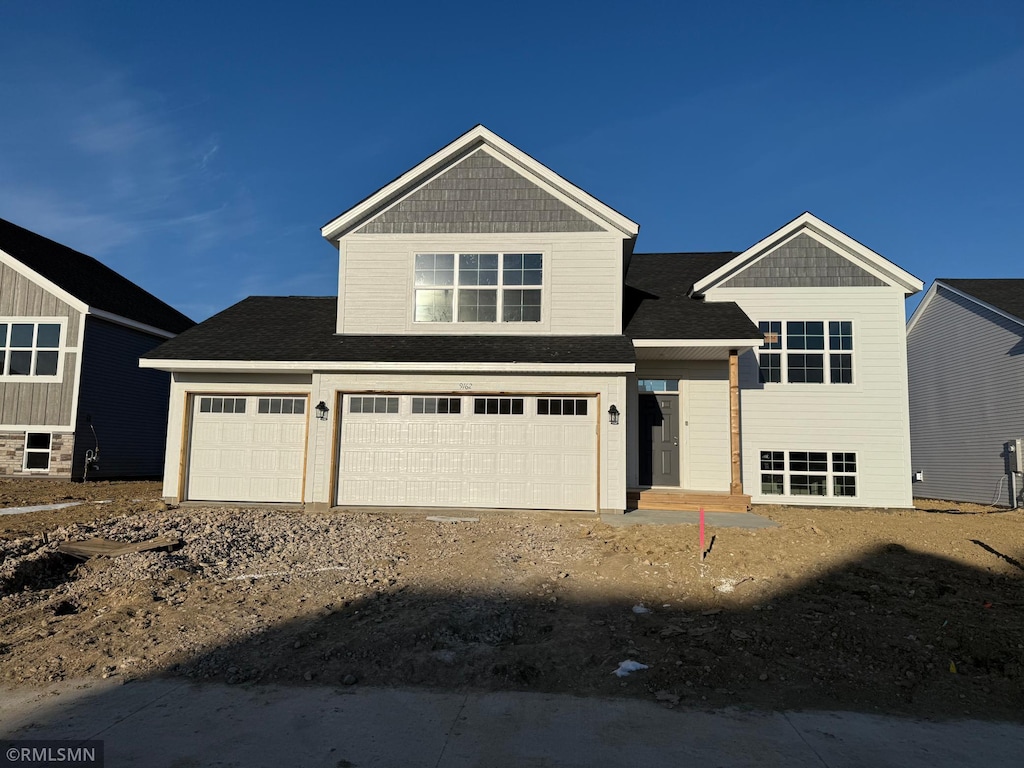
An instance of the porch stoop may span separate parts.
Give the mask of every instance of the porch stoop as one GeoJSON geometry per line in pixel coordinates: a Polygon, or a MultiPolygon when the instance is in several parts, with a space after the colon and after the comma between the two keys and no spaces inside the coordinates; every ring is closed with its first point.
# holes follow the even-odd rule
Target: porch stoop
{"type": "Polygon", "coordinates": [[[692,491],[680,489],[628,489],[627,494],[627,505],[629,509],[695,511],[702,508],[707,512],[748,512],[750,508],[751,496],[743,494],[732,494],[728,492],[700,491],[692,491]]]}

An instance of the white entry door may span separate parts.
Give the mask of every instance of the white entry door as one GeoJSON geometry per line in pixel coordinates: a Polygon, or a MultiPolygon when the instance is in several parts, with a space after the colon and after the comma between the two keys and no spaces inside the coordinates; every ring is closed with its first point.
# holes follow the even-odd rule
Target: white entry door
{"type": "Polygon", "coordinates": [[[353,395],[343,397],[337,505],[473,507],[581,510],[595,510],[597,502],[597,444],[596,399],[582,396],[417,395],[397,393],[367,396],[353,395]]]}
{"type": "Polygon", "coordinates": [[[186,499],[198,501],[265,502],[301,502],[308,412],[307,397],[262,395],[215,396],[199,395],[193,397],[186,499]]]}

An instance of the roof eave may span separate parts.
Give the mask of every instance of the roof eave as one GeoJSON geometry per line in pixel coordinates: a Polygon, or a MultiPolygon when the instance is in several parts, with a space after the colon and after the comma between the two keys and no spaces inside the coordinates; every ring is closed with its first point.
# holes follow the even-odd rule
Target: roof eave
{"type": "Polygon", "coordinates": [[[140,358],[140,367],[174,372],[228,372],[247,371],[304,373],[342,371],[349,372],[422,372],[445,371],[470,372],[528,372],[532,371],[551,373],[629,373],[635,371],[635,363],[617,362],[548,363],[542,362],[464,362],[458,363],[439,361],[431,362],[331,361],[247,361],[140,358]]]}

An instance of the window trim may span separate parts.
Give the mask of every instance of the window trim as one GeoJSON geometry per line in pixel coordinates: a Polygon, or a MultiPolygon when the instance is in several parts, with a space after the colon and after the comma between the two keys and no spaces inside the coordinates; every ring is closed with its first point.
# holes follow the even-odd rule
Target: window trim
{"type": "MultiPolygon", "coordinates": [[[[789,319],[758,320],[758,326],[765,339],[764,343],[755,349],[758,368],[758,381],[760,385],[832,386],[853,387],[858,383],[856,377],[857,364],[855,358],[858,348],[854,341],[857,336],[856,323],[852,318],[812,319],[789,319]],[[790,356],[822,355],[822,382],[790,381],[790,356]],[[806,323],[822,323],[823,348],[815,349],[789,347],[789,325],[793,323],[804,323],[806,332],[806,323]],[[849,324],[849,335],[842,333],[842,326],[836,338],[849,339],[849,346],[844,348],[841,342],[838,347],[833,348],[831,328],[832,323],[849,324]],[[849,370],[849,381],[833,381],[833,373],[837,370],[849,370]],[[769,360],[777,364],[769,369],[778,372],[778,380],[769,380],[765,375],[769,360]],[[769,334],[775,334],[772,325],[779,325],[777,340],[769,340],[769,334]],[[850,361],[848,366],[841,365],[844,360],[850,361]]],[[[808,370],[806,364],[802,367],[794,366],[793,370],[808,370]]]]}
{"type": "Polygon", "coordinates": [[[758,450],[758,487],[760,496],[768,498],[791,499],[809,499],[856,500],[861,490],[859,476],[860,457],[857,451],[834,449],[810,449],[800,448],[782,450],[768,449],[758,450]],[[807,477],[820,475],[824,477],[826,494],[816,494],[792,493],[792,476],[807,477]],[[800,469],[793,470],[792,454],[825,454],[825,470],[800,469]],[[854,493],[852,495],[836,494],[836,478],[849,478],[853,480],[854,493]],[[782,477],[782,492],[777,494],[764,490],[765,476],[782,477]],[[782,454],[782,469],[771,468],[765,469],[765,462],[776,462],[774,454],[782,454]],[[850,471],[845,468],[851,455],[854,469],[850,471]],[[835,468],[842,463],[843,469],[835,468]],[[773,454],[769,459],[765,456],[769,454],[773,454]]]}
{"type": "Polygon", "coordinates": [[[69,318],[60,316],[0,316],[0,323],[7,326],[6,338],[0,348],[4,360],[0,366],[0,382],[39,382],[58,383],[64,381],[64,367],[66,355],[68,350],[67,337],[69,318]],[[37,364],[38,352],[57,352],[57,365],[55,374],[38,374],[20,375],[6,373],[12,351],[30,351],[32,355],[32,365],[34,369],[37,364]],[[33,333],[33,345],[29,347],[10,347],[11,325],[31,324],[35,326],[33,333]],[[36,345],[39,325],[59,325],[58,345],[54,347],[40,347],[36,345]]]}
{"type": "Polygon", "coordinates": [[[534,248],[496,250],[484,248],[475,250],[465,249],[454,251],[417,251],[412,254],[411,277],[411,323],[416,327],[437,326],[465,328],[522,327],[530,328],[544,325],[547,321],[547,289],[549,264],[546,251],[534,248]],[[460,284],[460,257],[471,255],[494,255],[498,256],[497,279],[496,285],[460,284]],[[464,291],[494,291],[496,296],[495,311],[495,321],[459,320],[460,294],[464,291]],[[416,261],[419,256],[442,256],[453,256],[452,285],[427,284],[416,285],[416,261]],[[541,283],[537,285],[505,284],[505,257],[517,255],[535,255],[540,257],[541,283]],[[540,296],[540,312],[537,320],[504,320],[506,291],[537,291],[540,296]],[[417,292],[428,291],[451,291],[451,320],[417,320],[417,292]]]}
{"type": "Polygon", "coordinates": [[[53,437],[53,433],[49,432],[30,432],[26,431],[23,446],[23,458],[22,465],[23,471],[34,473],[49,473],[52,465],[53,437]],[[47,449],[29,448],[29,438],[35,435],[47,435],[47,449]],[[30,468],[28,465],[28,458],[30,454],[37,455],[45,453],[46,457],[46,467],[34,467],[30,468]]]}

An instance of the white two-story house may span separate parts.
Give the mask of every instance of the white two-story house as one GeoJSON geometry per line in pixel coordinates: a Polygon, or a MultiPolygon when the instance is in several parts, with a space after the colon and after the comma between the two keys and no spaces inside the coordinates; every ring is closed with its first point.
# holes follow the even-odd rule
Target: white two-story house
{"type": "Polygon", "coordinates": [[[905,507],[911,505],[906,363],[902,301],[921,281],[808,213],[741,253],[634,254],[638,225],[479,125],[321,228],[323,236],[339,250],[338,297],[250,297],[147,354],[141,365],[172,372],[164,495],[170,500],[303,503],[309,506],[382,506],[624,510],[634,505],[739,510],[755,502],[905,507]]]}

